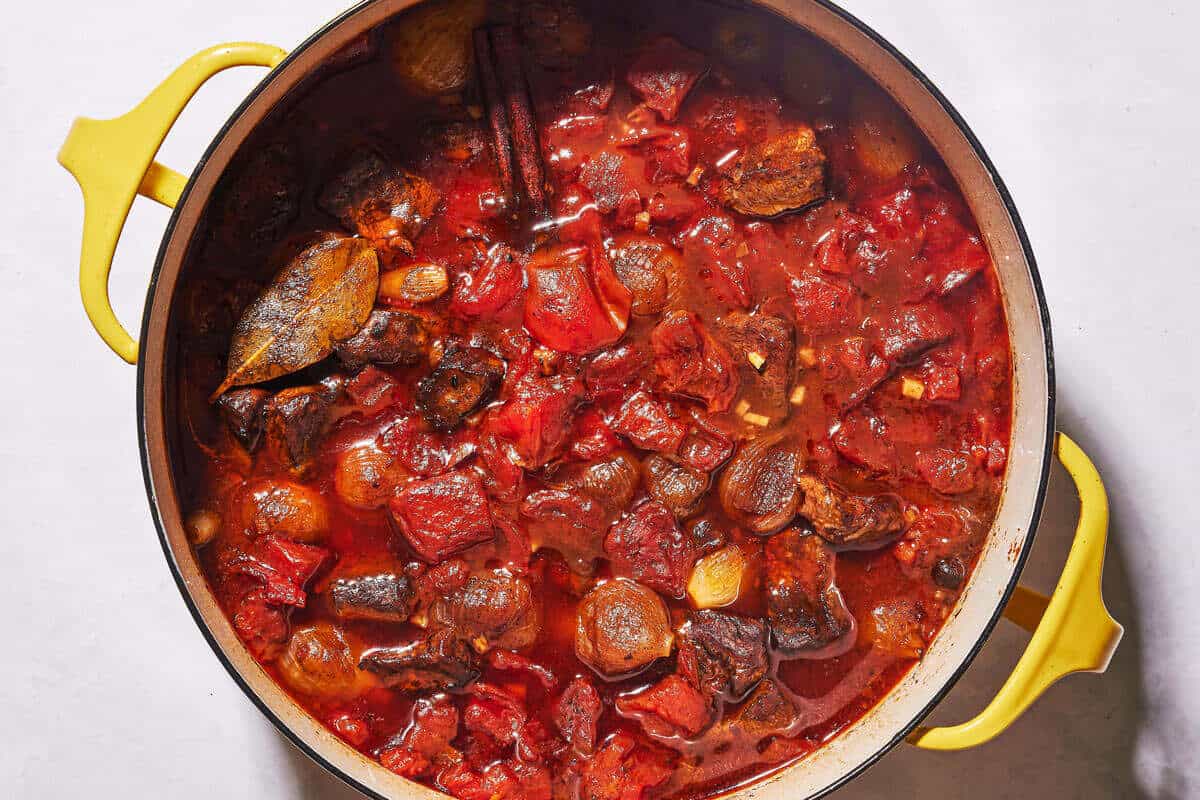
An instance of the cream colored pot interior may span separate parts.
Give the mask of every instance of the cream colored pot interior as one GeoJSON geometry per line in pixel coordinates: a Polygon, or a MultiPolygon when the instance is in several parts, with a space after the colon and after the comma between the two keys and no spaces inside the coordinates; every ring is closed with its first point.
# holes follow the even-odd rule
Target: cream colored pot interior
{"type": "MultiPolygon", "coordinates": [[[[730,796],[763,800],[797,800],[829,790],[894,743],[929,708],[967,662],[994,621],[1027,545],[1034,509],[1038,508],[1048,453],[1050,392],[1045,331],[1031,268],[1004,198],[965,135],[935,97],[887,50],[840,15],[811,0],[774,0],[761,3],[829,42],[870,74],[899,101],[936,147],[958,181],[980,225],[1000,275],[1011,332],[1015,378],[1014,424],[1006,487],[996,522],[973,576],[950,620],[921,661],[885,700],[835,740],[801,762],[730,796]]],[[[368,27],[413,4],[414,0],[379,0],[344,18],[294,59],[281,66],[214,147],[176,213],[175,224],[161,254],[160,271],[150,297],[144,331],[141,374],[146,468],[169,549],[200,620],[239,680],[288,731],[295,741],[365,790],[389,798],[435,798],[443,796],[395,776],[342,743],[296,705],[250,657],[213,598],[185,538],[169,450],[168,405],[171,306],[188,242],[216,181],[250,130],[310,69],[368,27]]]]}

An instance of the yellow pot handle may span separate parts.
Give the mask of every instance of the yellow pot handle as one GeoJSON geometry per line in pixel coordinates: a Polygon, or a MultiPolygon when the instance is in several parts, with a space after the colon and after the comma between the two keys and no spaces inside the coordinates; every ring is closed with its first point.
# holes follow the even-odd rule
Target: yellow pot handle
{"type": "Polygon", "coordinates": [[[119,357],[132,364],[137,361],[138,345],[114,315],[108,293],[108,278],[117,243],[135,196],[139,193],[171,208],[176,204],[187,182],[185,176],[153,161],[159,147],[185,105],[204,82],[217,73],[231,67],[245,65],[276,67],[287,54],[275,46],[253,43],[231,43],[211,47],[191,57],[127,114],[110,120],[76,119],[58,156],[58,162],[74,175],[84,194],[85,209],[80,264],[80,290],[85,311],[99,335],[119,357]]]}
{"type": "Polygon", "coordinates": [[[1123,627],[1111,618],[1101,596],[1101,581],[1108,522],[1108,501],[1100,475],[1086,454],[1067,435],[1056,434],[1056,454],[1074,480],[1080,500],[1080,513],[1075,538],[1055,591],[1050,598],[1019,586],[1004,611],[1008,618],[1034,634],[1014,670],[990,704],[974,719],[952,727],[918,728],[907,738],[910,743],[930,750],[960,750],[985,743],[1003,732],[1056,680],[1076,672],[1104,672],[1123,634],[1123,627]]]}

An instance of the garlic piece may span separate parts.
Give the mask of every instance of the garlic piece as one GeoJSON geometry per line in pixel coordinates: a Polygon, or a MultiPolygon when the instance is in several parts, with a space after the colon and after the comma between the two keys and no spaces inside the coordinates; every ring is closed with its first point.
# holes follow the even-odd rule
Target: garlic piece
{"type": "Polygon", "coordinates": [[[727,606],[737,600],[741,587],[742,577],[746,567],[745,557],[738,546],[731,545],[716,551],[700,559],[694,566],[687,588],[688,595],[697,608],[703,609],[727,606]]]}

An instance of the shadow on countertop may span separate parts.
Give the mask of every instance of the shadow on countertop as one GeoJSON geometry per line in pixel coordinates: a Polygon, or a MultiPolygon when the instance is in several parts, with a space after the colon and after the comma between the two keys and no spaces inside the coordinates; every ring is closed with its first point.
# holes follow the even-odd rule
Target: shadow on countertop
{"type": "MultiPolygon", "coordinates": [[[[1142,673],[1143,641],[1126,561],[1136,535],[1125,507],[1114,497],[1104,580],[1104,597],[1111,614],[1126,627],[1124,638],[1105,676],[1072,675],[1055,685],[1004,734],[984,746],[956,753],[935,753],[902,744],[833,797],[841,799],[907,796],[1000,800],[1051,797],[1061,800],[1102,798],[1183,800],[1188,791],[1184,777],[1167,772],[1152,794],[1139,785],[1134,766],[1138,733],[1147,711],[1142,673]]],[[[1002,620],[969,670],[927,721],[933,724],[954,724],[968,719],[984,707],[1005,680],[1024,648],[1029,636],[1013,625],[1002,620]]],[[[1022,581],[1045,594],[1052,591],[1074,535],[1078,499],[1068,474],[1056,463],[1051,476],[1043,518],[1022,581]]],[[[280,737],[294,765],[295,796],[309,800],[354,800],[361,796],[319,767],[280,737]]],[[[1060,422],[1074,433],[1069,412],[1060,408],[1060,422]]],[[[1102,474],[1115,465],[1097,464],[1102,474]]]]}

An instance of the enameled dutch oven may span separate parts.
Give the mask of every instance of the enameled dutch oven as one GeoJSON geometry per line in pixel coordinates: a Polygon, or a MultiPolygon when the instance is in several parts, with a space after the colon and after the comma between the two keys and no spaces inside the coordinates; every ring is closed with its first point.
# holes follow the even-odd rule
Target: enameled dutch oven
{"type": "MultiPolygon", "coordinates": [[[[820,796],[847,782],[903,739],[927,749],[954,750],[980,744],[999,734],[1053,682],[1072,672],[1105,670],[1123,630],[1107,613],[1100,592],[1108,507],[1101,479],[1083,451],[1054,428],[1054,375],[1048,314],[1030,246],[1010,197],[976,138],[940,92],[888,42],[843,10],[823,0],[762,0],[761,5],[788,23],[810,31],[851,59],[895,98],[927,136],[957,180],[979,224],[998,272],[1010,329],[1014,375],[1013,431],[1005,487],[993,528],[968,586],[926,655],[884,700],[838,737],[803,760],[802,768],[788,768],[729,795],[740,799],[787,800],[820,796]],[[1033,633],[1029,646],[998,695],[974,720],[949,728],[923,728],[918,725],[967,667],[1002,613],[1033,633]],[[1051,460],[1055,453],[1075,480],[1082,504],[1076,538],[1054,595],[1048,599],[1016,584],[1040,516],[1051,460]]],[[[131,112],[114,120],[77,120],[58,158],[77,178],[86,200],[80,280],[84,307],[101,337],[124,360],[138,364],[137,412],[141,454],[149,502],[168,562],[194,618],[235,681],[284,734],[317,762],[371,797],[411,800],[441,796],[392,774],[343,743],[293,702],[249,655],[216,602],[185,536],[181,513],[179,453],[173,443],[178,340],[174,333],[180,302],[177,291],[191,238],[214,188],[240,145],[274,106],[314,68],[360,34],[419,0],[375,0],[359,5],[329,23],[290,54],[268,45],[241,43],[213,47],[190,58],[131,112]],[[153,161],[165,134],[198,87],[217,72],[242,64],[271,69],[225,124],[189,178],[153,161]],[[107,296],[108,271],[126,217],[137,193],[174,208],[154,266],[144,312],[140,347],[116,320],[107,296]]]]}

